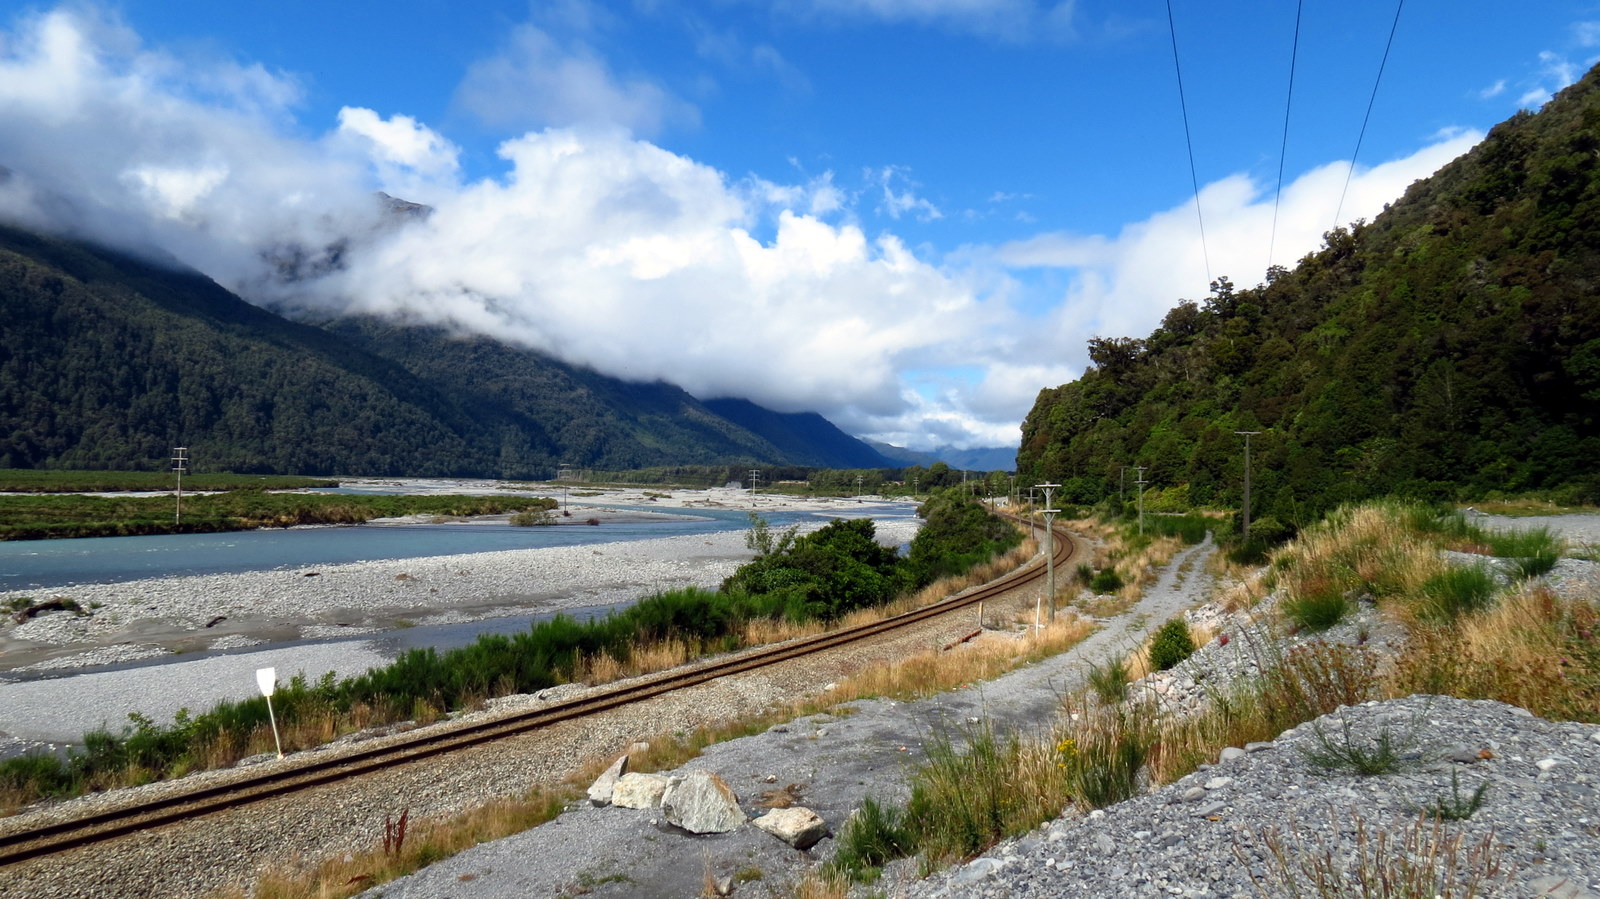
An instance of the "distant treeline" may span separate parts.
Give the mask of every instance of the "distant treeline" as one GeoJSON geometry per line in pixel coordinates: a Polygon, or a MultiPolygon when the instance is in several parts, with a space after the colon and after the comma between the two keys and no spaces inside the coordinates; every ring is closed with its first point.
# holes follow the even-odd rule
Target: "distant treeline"
{"type": "MultiPolygon", "coordinates": [[[[0,492],[42,493],[53,492],[103,492],[172,490],[177,486],[175,473],[171,471],[96,471],[29,469],[0,469],[0,492]]],[[[243,475],[228,473],[185,474],[182,481],[185,490],[210,491],[245,490],[283,490],[338,487],[340,483],[335,479],[278,475],[243,475]]]]}

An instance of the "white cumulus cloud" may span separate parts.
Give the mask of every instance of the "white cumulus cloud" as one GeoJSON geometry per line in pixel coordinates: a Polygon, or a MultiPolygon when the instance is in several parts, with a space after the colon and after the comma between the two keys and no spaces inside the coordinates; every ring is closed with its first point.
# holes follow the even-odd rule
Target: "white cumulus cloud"
{"type": "MultiPolygon", "coordinates": [[[[1201,299],[1208,295],[1209,280],[1228,275],[1239,287],[1260,283],[1269,264],[1268,246],[1276,247],[1270,263],[1292,268],[1304,254],[1317,250],[1323,234],[1333,227],[1350,164],[1339,162],[1313,169],[1285,187],[1276,216],[1278,229],[1273,237],[1274,204],[1271,189],[1241,174],[1203,186],[1200,196],[1206,239],[1202,245],[1193,202],[1169,209],[1127,226],[1114,236],[1049,233],[997,247],[994,255],[1002,263],[1018,269],[1055,268],[1071,270],[1073,282],[1052,314],[1053,327],[1037,331],[1033,339],[1071,346],[1070,359],[1086,362],[1086,336],[1143,336],[1153,329],[1179,298],[1201,299]]],[[[1339,220],[1374,217],[1416,180],[1428,176],[1482,139],[1478,132],[1456,132],[1404,158],[1353,172],[1339,220]]]]}
{"type": "Polygon", "coordinates": [[[597,50],[577,38],[559,40],[554,34],[530,24],[516,27],[503,51],[472,65],[457,92],[456,103],[486,123],[497,128],[518,129],[576,125],[618,125],[645,136],[658,134],[669,126],[693,126],[699,123],[699,110],[646,77],[620,77],[597,50]]]}

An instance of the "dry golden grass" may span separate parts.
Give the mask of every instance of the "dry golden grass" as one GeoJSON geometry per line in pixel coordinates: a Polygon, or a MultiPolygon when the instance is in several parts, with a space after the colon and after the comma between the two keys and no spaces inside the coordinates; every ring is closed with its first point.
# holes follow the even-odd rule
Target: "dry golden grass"
{"type": "Polygon", "coordinates": [[[806,873],[794,888],[794,899],[848,899],[850,882],[843,874],[827,869],[812,869],[806,873]]]}
{"type": "Polygon", "coordinates": [[[1600,722],[1600,645],[1593,639],[1600,630],[1600,597],[1562,600],[1541,586],[1528,586],[1480,613],[1464,616],[1451,624],[1435,627],[1413,624],[1411,651],[1398,662],[1389,689],[1390,695],[1401,696],[1419,692],[1444,693],[1465,698],[1492,699],[1525,708],[1545,718],[1600,722]]]}
{"type": "Polygon", "coordinates": [[[1416,596],[1424,582],[1443,571],[1446,565],[1433,542],[1406,527],[1403,508],[1385,503],[1335,511],[1324,523],[1306,530],[1282,552],[1291,560],[1278,579],[1290,599],[1364,591],[1378,598],[1416,596]]]}
{"type": "Polygon", "coordinates": [[[974,682],[992,679],[1023,664],[1064,651],[1080,642],[1095,629],[1094,622],[1069,613],[1058,613],[1056,622],[1039,631],[1031,629],[1019,635],[988,634],[947,651],[929,650],[889,662],[873,664],[842,681],[826,697],[829,706],[859,699],[885,697],[906,700],[921,698],[974,682]]]}
{"type": "Polygon", "coordinates": [[[665,670],[682,665],[703,654],[703,648],[696,643],[677,639],[671,639],[636,647],[626,662],[619,661],[607,653],[582,657],[575,667],[573,681],[588,684],[600,684],[665,670]]]}
{"type": "Polygon", "coordinates": [[[521,799],[498,802],[447,819],[432,821],[410,820],[405,838],[397,850],[386,851],[380,847],[346,856],[336,856],[317,862],[288,861],[263,872],[249,891],[234,885],[215,894],[225,899],[342,899],[409,873],[487,841],[523,831],[555,818],[566,804],[578,795],[575,786],[545,791],[536,791],[521,799]]]}

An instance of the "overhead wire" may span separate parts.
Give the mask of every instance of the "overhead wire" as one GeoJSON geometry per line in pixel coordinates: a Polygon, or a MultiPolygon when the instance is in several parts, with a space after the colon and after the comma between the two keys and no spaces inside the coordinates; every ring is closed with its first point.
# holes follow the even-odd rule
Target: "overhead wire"
{"type": "Polygon", "coordinates": [[[1303,8],[1303,0],[1298,1],[1289,72],[1279,169],[1275,194],[1272,230],[1269,240],[1268,270],[1272,265],[1286,156],[1298,47],[1303,8]]]}
{"type": "Polygon", "coordinates": [[[1372,91],[1346,176],[1334,217],[1333,228],[1339,227],[1342,214],[1342,205],[1345,200],[1356,163],[1383,75],[1400,19],[1405,0],[1399,0],[1372,91]]]}
{"type": "Polygon", "coordinates": [[[1190,127],[1183,85],[1183,78],[1177,43],[1171,0],[1166,0],[1167,13],[1181,108],[1197,217],[1202,247],[1202,253],[1205,266],[1207,284],[1211,283],[1212,279],[1203,217],[1190,127]]]}

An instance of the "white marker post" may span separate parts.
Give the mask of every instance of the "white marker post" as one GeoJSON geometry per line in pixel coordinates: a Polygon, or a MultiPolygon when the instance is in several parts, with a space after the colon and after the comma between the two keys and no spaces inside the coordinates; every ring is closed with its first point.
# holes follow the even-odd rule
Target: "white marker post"
{"type": "Polygon", "coordinates": [[[276,677],[274,668],[270,667],[256,670],[256,675],[259,688],[267,702],[278,759],[284,759],[274,713],[272,707],[271,698],[275,690],[276,677]]]}

